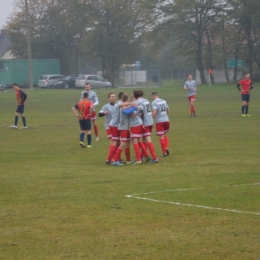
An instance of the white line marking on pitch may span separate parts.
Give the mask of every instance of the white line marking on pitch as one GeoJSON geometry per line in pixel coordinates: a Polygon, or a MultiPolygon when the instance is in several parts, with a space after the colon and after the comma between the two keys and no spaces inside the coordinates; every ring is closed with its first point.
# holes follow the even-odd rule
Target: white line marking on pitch
{"type": "MultiPolygon", "coordinates": [[[[167,192],[172,192],[187,191],[198,190],[209,189],[207,188],[192,188],[190,189],[183,189],[167,190],[155,192],[150,192],[139,194],[126,195],[127,198],[133,198],[137,199],[150,201],[160,203],[165,203],[175,205],[193,207],[207,209],[212,210],[216,210],[230,212],[245,214],[258,215],[260,215],[260,213],[256,212],[252,212],[236,210],[220,208],[216,208],[207,206],[191,204],[186,204],[184,203],[159,200],[142,197],[139,196],[143,195],[152,194],[167,192]]],[[[255,183],[253,184],[244,184],[229,186],[223,186],[218,188],[228,188],[244,186],[253,186],[260,185],[260,183],[255,183]]]]}

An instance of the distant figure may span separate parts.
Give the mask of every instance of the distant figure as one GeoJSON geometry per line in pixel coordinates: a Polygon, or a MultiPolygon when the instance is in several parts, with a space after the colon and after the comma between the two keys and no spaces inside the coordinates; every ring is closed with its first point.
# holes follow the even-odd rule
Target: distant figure
{"type": "Polygon", "coordinates": [[[246,73],[244,79],[240,80],[237,85],[238,90],[241,92],[242,102],[242,115],[240,116],[244,117],[248,116],[249,117],[252,115],[248,114],[250,98],[250,92],[253,88],[253,83],[250,79],[250,74],[248,73],[246,73]],[[242,88],[239,87],[241,86],[242,88]]]}
{"type": "Polygon", "coordinates": [[[93,111],[91,115],[91,120],[93,125],[96,138],[96,141],[99,141],[98,131],[98,127],[96,123],[96,114],[95,105],[96,107],[99,103],[99,101],[97,95],[94,91],[91,90],[91,87],[89,83],[86,83],[85,86],[85,91],[82,91],[80,100],[84,99],[83,98],[83,95],[86,91],[88,94],[88,99],[92,102],[93,106],[93,111]]]}
{"type": "Polygon", "coordinates": [[[26,121],[24,112],[24,108],[25,102],[27,98],[27,97],[26,93],[22,91],[19,87],[17,83],[13,83],[12,86],[14,87],[12,88],[16,90],[16,95],[17,103],[18,105],[16,110],[15,115],[14,125],[10,126],[10,128],[12,128],[17,129],[18,119],[18,114],[20,114],[22,118],[23,123],[23,127],[19,128],[22,129],[27,129],[26,121]]]}
{"type": "Polygon", "coordinates": [[[184,90],[187,91],[188,101],[189,99],[190,105],[190,117],[194,116],[195,117],[196,115],[194,105],[195,99],[197,88],[197,84],[195,80],[192,80],[192,75],[190,74],[188,75],[188,79],[185,83],[184,86],[184,90]]]}
{"type": "Polygon", "coordinates": [[[79,123],[81,131],[80,136],[80,141],[79,143],[82,148],[86,148],[85,144],[84,143],[84,137],[86,133],[87,135],[88,148],[91,148],[91,123],[90,118],[92,113],[93,107],[93,106],[92,102],[88,100],[88,94],[86,91],[83,95],[83,97],[82,101],[78,102],[73,108],[72,106],[72,110],[75,116],[79,119],[79,123]],[[79,115],[77,112],[78,109],[79,115]]]}

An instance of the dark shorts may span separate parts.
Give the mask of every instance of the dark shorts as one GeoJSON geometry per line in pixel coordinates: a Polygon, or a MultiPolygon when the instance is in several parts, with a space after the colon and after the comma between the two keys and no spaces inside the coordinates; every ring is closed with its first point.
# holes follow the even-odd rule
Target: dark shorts
{"type": "Polygon", "coordinates": [[[20,105],[18,105],[16,111],[18,113],[23,114],[24,112],[24,104],[20,105]]]}
{"type": "Polygon", "coordinates": [[[242,101],[250,102],[250,94],[242,94],[241,97],[242,97],[242,101]]]}
{"type": "Polygon", "coordinates": [[[79,120],[80,128],[82,130],[88,130],[86,131],[91,130],[91,120],[90,119],[87,119],[83,120],[79,120]]]}

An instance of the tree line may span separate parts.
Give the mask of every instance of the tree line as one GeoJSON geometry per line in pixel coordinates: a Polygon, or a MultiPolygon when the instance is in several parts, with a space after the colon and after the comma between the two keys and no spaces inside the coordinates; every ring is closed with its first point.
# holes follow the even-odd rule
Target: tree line
{"type": "MultiPolygon", "coordinates": [[[[136,60],[140,60],[144,69],[155,69],[168,70],[180,67],[199,70],[202,83],[206,83],[204,71],[208,69],[225,69],[227,81],[236,81],[238,70],[237,61],[242,60],[250,74],[257,78],[260,67],[260,0],[193,0],[103,0],[28,0],[29,8],[30,31],[32,46],[32,58],[61,58],[61,69],[64,74],[79,72],[79,64],[87,63],[91,67],[102,70],[104,76],[115,85],[118,70],[122,64],[133,64],[136,60]],[[228,79],[228,58],[234,59],[234,79],[228,79]]],[[[10,48],[13,54],[19,58],[27,58],[25,7],[23,0],[15,0],[15,9],[8,21],[7,28],[12,44],[10,48]]],[[[214,73],[211,79],[214,84],[214,73]]]]}

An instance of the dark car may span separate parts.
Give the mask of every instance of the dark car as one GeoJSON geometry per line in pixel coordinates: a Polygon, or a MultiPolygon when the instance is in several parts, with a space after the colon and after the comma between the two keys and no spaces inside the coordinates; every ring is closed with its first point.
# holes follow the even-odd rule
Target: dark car
{"type": "Polygon", "coordinates": [[[76,74],[74,75],[70,75],[62,77],[64,78],[58,79],[56,80],[50,83],[49,82],[49,87],[52,88],[74,88],[75,86],[75,84],[76,78],[80,75],[76,74]]]}

